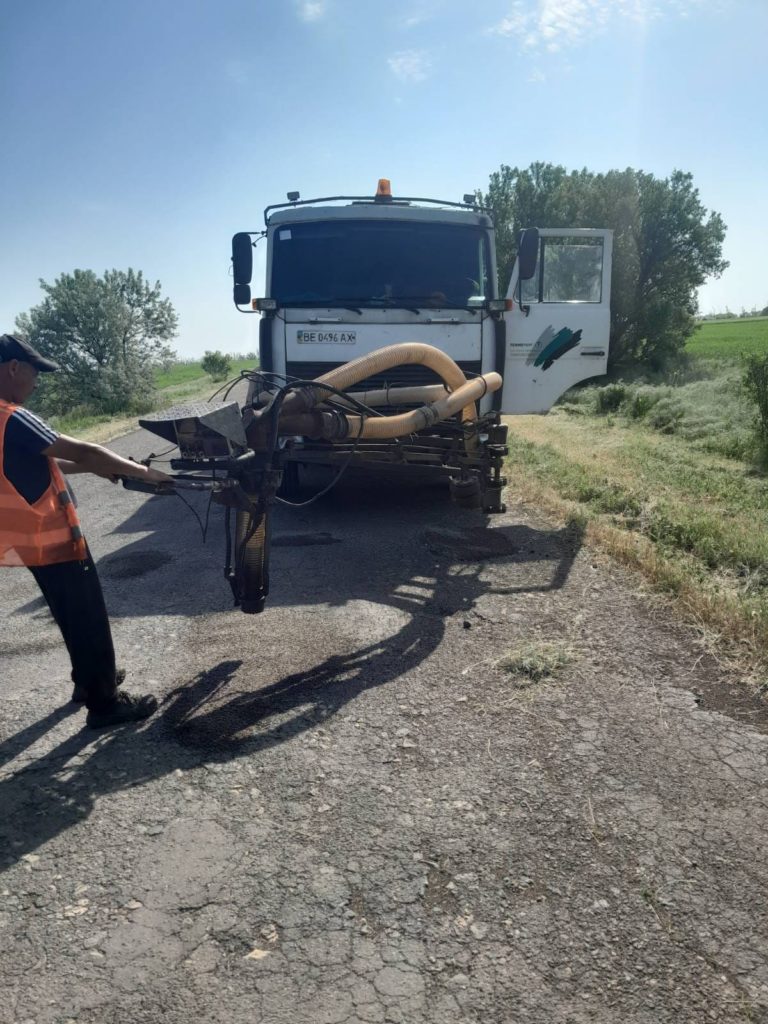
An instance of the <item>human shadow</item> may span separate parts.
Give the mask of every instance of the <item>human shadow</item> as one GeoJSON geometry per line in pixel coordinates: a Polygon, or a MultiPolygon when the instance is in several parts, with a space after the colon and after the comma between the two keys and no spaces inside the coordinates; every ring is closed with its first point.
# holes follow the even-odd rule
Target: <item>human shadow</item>
{"type": "Polygon", "coordinates": [[[44,597],[41,595],[24,604],[15,609],[11,614],[15,616],[31,614],[39,612],[48,611],[48,606],[44,597]]]}
{"type": "Polygon", "coordinates": [[[79,709],[77,704],[70,703],[52,711],[42,718],[35,721],[25,728],[7,738],[0,743],[0,767],[17,757],[36,742],[50,730],[79,709]]]}
{"type": "MultiPolygon", "coordinates": [[[[382,605],[400,612],[406,621],[396,633],[347,652],[329,657],[308,670],[288,674],[276,682],[228,697],[218,682],[211,693],[211,680],[205,675],[176,691],[163,713],[164,724],[180,744],[202,750],[213,756],[260,752],[301,734],[332,716],[366,690],[378,687],[410,672],[437,650],[445,635],[447,621],[456,615],[469,616],[481,596],[561,589],[583,541],[583,529],[577,524],[570,524],[561,530],[542,533],[522,524],[488,531],[478,528],[426,531],[423,564],[416,564],[411,573],[403,571],[382,590],[369,575],[359,578],[344,600],[369,598],[373,590],[382,605]],[[477,556],[489,556],[488,535],[493,535],[492,553],[519,566],[527,563],[547,566],[541,582],[493,586],[486,577],[484,564],[477,556]]],[[[333,580],[326,580],[312,593],[312,599],[331,605],[334,591],[333,580]]]]}
{"type": "MultiPolygon", "coordinates": [[[[582,542],[582,530],[574,523],[560,530],[539,530],[521,523],[487,529],[475,517],[452,515],[430,520],[408,565],[398,561],[396,552],[345,576],[342,594],[337,579],[320,574],[308,585],[305,573],[287,576],[271,603],[284,606],[306,604],[334,607],[356,600],[374,601],[397,612],[400,626],[389,635],[334,654],[301,671],[292,671],[260,686],[254,684],[254,669],[263,678],[264,665],[227,658],[191,679],[182,679],[163,701],[159,711],[148,723],[99,736],[84,728],[35,761],[28,761],[0,782],[0,804],[6,813],[0,824],[0,865],[11,863],[88,817],[97,799],[132,786],[142,785],[198,765],[257,755],[267,756],[273,748],[323,724],[364,692],[391,682],[412,671],[439,648],[451,616],[470,616],[479,599],[487,595],[556,590],[563,586],[582,542]]],[[[0,745],[0,760],[16,758],[65,717],[57,710],[0,745]]],[[[334,536],[344,536],[344,516],[360,515],[360,506],[343,514],[337,506],[334,536]]],[[[381,512],[381,500],[371,498],[370,513],[381,512]]],[[[296,558],[305,558],[307,546],[299,543],[296,558]]],[[[282,536],[305,537],[301,530],[282,536]]]]}

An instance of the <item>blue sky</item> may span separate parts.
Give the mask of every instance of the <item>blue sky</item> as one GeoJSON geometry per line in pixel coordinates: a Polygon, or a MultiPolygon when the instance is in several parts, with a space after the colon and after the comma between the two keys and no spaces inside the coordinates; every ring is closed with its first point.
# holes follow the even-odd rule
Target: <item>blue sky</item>
{"type": "Polygon", "coordinates": [[[263,207],[297,188],[305,198],[331,194],[368,194],[381,176],[391,177],[395,193],[459,199],[465,192],[484,187],[501,163],[525,166],[538,159],[596,171],[633,166],[663,177],[677,167],[692,172],[705,206],[720,212],[728,225],[725,253],[732,267],[699,295],[703,312],[768,306],[766,166],[768,0],[424,0],[129,0],[0,0],[0,124],[4,150],[0,166],[0,330],[12,329],[15,316],[41,300],[38,282],[75,269],[137,268],[160,282],[181,316],[177,352],[187,357],[214,348],[243,352],[255,348],[255,318],[237,313],[230,301],[229,245],[235,230],[261,228],[263,207]]]}

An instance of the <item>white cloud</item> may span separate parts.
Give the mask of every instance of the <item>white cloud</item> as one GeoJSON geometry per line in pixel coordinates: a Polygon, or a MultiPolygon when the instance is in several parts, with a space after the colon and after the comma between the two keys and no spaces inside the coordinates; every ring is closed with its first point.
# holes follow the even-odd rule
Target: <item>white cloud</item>
{"type": "Polygon", "coordinates": [[[563,48],[575,46],[605,30],[611,19],[625,19],[643,24],[669,15],[684,16],[705,4],[708,0],[514,0],[509,14],[489,29],[491,33],[507,37],[517,38],[522,49],[532,51],[544,49],[550,52],[557,52],[563,48]]]}
{"type": "Polygon", "coordinates": [[[398,52],[389,57],[387,62],[394,75],[403,82],[420,82],[427,78],[431,69],[431,62],[428,52],[421,50],[409,50],[398,52]]]}
{"type": "Polygon", "coordinates": [[[314,22],[323,18],[326,13],[327,6],[325,0],[304,0],[299,5],[298,12],[301,19],[306,22],[314,22]]]}
{"type": "Polygon", "coordinates": [[[409,30],[435,20],[439,15],[441,10],[445,5],[446,0],[410,0],[409,8],[398,18],[397,25],[402,30],[409,30]]]}

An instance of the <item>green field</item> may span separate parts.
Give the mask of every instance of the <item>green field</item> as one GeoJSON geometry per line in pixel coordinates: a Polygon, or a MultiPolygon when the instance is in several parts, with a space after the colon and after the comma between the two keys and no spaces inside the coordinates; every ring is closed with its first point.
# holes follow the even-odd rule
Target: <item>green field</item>
{"type": "MultiPolygon", "coordinates": [[[[207,374],[202,370],[200,362],[185,362],[177,363],[167,371],[157,371],[155,378],[156,388],[163,389],[205,379],[207,374]]],[[[258,361],[251,359],[238,359],[231,362],[232,367],[229,377],[235,377],[244,369],[252,369],[258,361]]]]}
{"type": "Polygon", "coordinates": [[[703,322],[686,345],[686,352],[694,357],[709,358],[732,362],[740,360],[742,356],[768,354],[768,317],[751,317],[731,320],[707,321],[703,322]]]}
{"type": "MultiPolygon", "coordinates": [[[[158,371],[155,378],[156,390],[152,408],[161,409],[186,402],[205,400],[224,387],[226,381],[237,378],[242,370],[255,368],[256,359],[232,359],[230,370],[225,381],[214,382],[201,368],[200,362],[179,362],[166,371],[158,371]]],[[[61,433],[101,443],[135,428],[139,413],[128,413],[117,415],[95,415],[86,409],[78,409],[65,416],[49,416],[49,422],[61,433]]]]}

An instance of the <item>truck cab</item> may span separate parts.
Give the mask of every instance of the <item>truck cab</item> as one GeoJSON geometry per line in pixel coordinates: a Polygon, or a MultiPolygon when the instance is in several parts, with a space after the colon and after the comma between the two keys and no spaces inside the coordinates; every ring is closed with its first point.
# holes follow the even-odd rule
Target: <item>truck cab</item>
{"type": "MultiPolygon", "coordinates": [[[[397,342],[421,341],[439,348],[454,359],[468,377],[496,369],[504,378],[504,390],[481,401],[479,413],[547,412],[564,391],[581,380],[606,373],[610,319],[611,232],[603,229],[531,229],[520,242],[527,251],[527,267],[518,258],[504,295],[498,292],[494,227],[491,215],[467,195],[463,203],[393,197],[387,179],[381,179],[374,197],[339,197],[302,201],[292,192],[288,203],[267,207],[263,232],[240,232],[233,241],[236,304],[240,310],[261,312],[259,347],[261,371],[290,378],[313,379],[349,360],[397,342]],[[260,236],[267,240],[266,285],[263,297],[251,299],[251,247],[260,236]]],[[[364,388],[398,387],[434,383],[437,378],[425,367],[407,365],[364,382],[364,388]]]]}
{"type": "MultiPolygon", "coordinates": [[[[298,192],[288,193],[288,202],[266,207],[264,231],[238,232],[233,239],[234,300],[239,311],[260,313],[259,340],[260,367],[245,404],[255,408],[267,385],[316,380],[347,363],[393,345],[418,342],[438,349],[456,363],[466,379],[496,373],[504,379],[499,390],[480,392],[471,426],[447,423],[406,439],[352,447],[296,436],[285,442],[285,479],[303,463],[337,464],[353,455],[357,462],[412,464],[442,472],[459,485],[476,478],[487,511],[499,511],[506,426],[500,421],[503,414],[544,413],[572,384],[606,372],[610,321],[611,232],[603,229],[526,229],[521,235],[514,270],[503,294],[498,289],[494,224],[490,213],[467,194],[461,203],[410,197],[394,198],[387,179],[380,179],[375,196],[301,200],[298,192]],[[253,246],[266,240],[266,281],[262,296],[252,298],[253,246]]],[[[356,384],[356,400],[375,395],[377,404],[389,404],[389,392],[403,400],[404,388],[423,388],[444,383],[431,368],[411,361],[375,373],[356,384]]]]}

